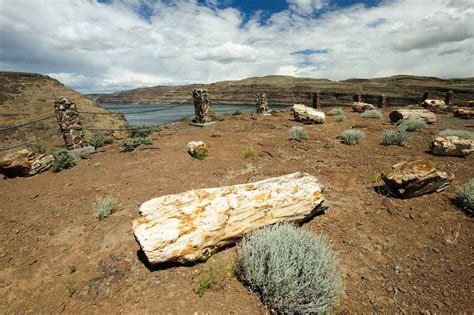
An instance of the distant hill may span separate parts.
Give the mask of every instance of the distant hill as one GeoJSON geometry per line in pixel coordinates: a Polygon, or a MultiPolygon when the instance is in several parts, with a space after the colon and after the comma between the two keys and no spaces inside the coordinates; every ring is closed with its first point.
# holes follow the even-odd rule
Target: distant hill
{"type": "MultiPolygon", "coordinates": [[[[66,87],[58,81],[47,76],[32,73],[0,72],[0,127],[20,124],[43,117],[54,114],[54,101],[61,96],[65,96],[77,104],[79,111],[98,112],[104,113],[109,112],[100,107],[97,103],[75,91],[66,87]]],[[[40,138],[52,134],[54,135],[39,142],[49,145],[62,144],[62,139],[58,130],[58,124],[56,118],[52,118],[31,125],[11,130],[0,130],[0,136],[1,148],[40,138]]],[[[83,114],[81,118],[82,125],[89,128],[116,128],[125,126],[125,122],[121,116],[113,115],[90,115],[83,114]]]]}
{"type": "Polygon", "coordinates": [[[376,103],[379,94],[385,94],[389,106],[398,106],[418,103],[424,92],[429,90],[431,97],[443,99],[446,92],[450,90],[454,92],[454,103],[464,104],[470,100],[474,100],[474,78],[458,79],[452,79],[446,80],[433,77],[422,77],[406,75],[400,75],[389,77],[370,79],[351,79],[343,81],[333,81],[325,79],[304,78],[272,75],[263,77],[253,77],[241,80],[231,81],[222,81],[210,84],[196,84],[181,86],[160,86],[136,89],[109,94],[93,94],[94,99],[102,103],[114,103],[118,104],[133,103],[149,104],[154,103],[192,103],[192,90],[198,87],[207,88],[211,96],[211,100],[216,103],[234,104],[243,103],[254,103],[256,93],[263,92],[268,94],[270,104],[277,104],[310,103],[310,91],[318,91],[322,93],[321,100],[323,105],[347,105],[352,99],[352,93],[361,93],[365,102],[376,103]]]}

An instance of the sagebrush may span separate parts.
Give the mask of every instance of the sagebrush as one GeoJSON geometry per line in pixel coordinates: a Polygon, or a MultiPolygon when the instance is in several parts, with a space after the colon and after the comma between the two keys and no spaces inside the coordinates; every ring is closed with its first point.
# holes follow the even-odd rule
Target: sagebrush
{"type": "Polygon", "coordinates": [[[37,142],[32,144],[31,145],[30,147],[32,151],[39,154],[43,154],[47,153],[47,149],[46,148],[42,143],[37,142]]]}
{"type": "Polygon", "coordinates": [[[309,139],[309,136],[307,132],[303,127],[299,126],[294,126],[290,129],[289,134],[289,140],[294,140],[298,141],[305,140],[309,139]]]}
{"type": "Polygon", "coordinates": [[[343,109],[339,108],[334,108],[330,110],[329,115],[334,116],[340,115],[344,115],[344,113],[343,109]]]}
{"type": "Polygon", "coordinates": [[[59,172],[65,169],[73,168],[76,164],[74,157],[72,157],[66,149],[55,149],[51,151],[51,155],[52,155],[54,159],[52,163],[51,168],[53,172],[59,172]]]}
{"type": "Polygon", "coordinates": [[[253,291],[259,293],[264,303],[276,312],[294,314],[319,313],[327,311],[333,307],[341,292],[342,280],[335,254],[331,249],[325,237],[314,235],[304,229],[298,228],[288,224],[278,224],[258,230],[243,238],[238,247],[238,262],[237,271],[239,278],[245,282],[253,291]]]}
{"type": "Polygon", "coordinates": [[[356,129],[347,129],[341,133],[339,137],[342,143],[350,145],[354,145],[359,144],[361,140],[365,137],[365,133],[363,131],[356,129]]]}
{"type": "Polygon", "coordinates": [[[150,145],[154,143],[150,137],[146,137],[142,138],[143,137],[138,137],[136,138],[131,138],[125,139],[120,142],[120,150],[123,152],[130,152],[135,150],[136,148],[142,144],[146,145],[150,145]]]}
{"type": "Polygon", "coordinates": [[[118,201],[115,197],[107,196],[102,198],[97,199],[96,204],[96,218],[100,220],[107,218],[114,210],[114,209],[118,203],[118,201]]]}
{"type": "Polygon", "coordinates": [[[252,147],[247,147],[246,149],[245,147],[244,154],[243,153],[244,157],[245,158],[250,158],[255,156],[256,154],[256,152],[254,148],[252,147]]]}
{"type": "Polygon", "coordinates": [[[407,140],[407,136],[405,132],[404,131],[400,131],[388,130],[383,133],[382,140],[382,144],[385,145],[396,145],[403,146],[406,144],[407,140]]]}
{"type": "Polygon", "coordinates": [[[335,120],[338,122],[342,122],[346,121],[346,116],[342,114],[341,115],[337,115],[335,116],[335,120]]]}
{"type": "Polygon", "coordinates": [[[468,182],[457,190],[457,198],[458,204],[460,207],[462,209],[467,213],[472,216],[474,216],[474,178],[471,178],[468,182]]]}
{"type": "Polygon", "coordinates": [[[372,110],[365,110],[361,115],[361,117],[366,118],[372,118],[379,119],[383,117],[383,114],[379,111],[375,109],[370,109],[372,110]]]}
{"type": "Polygon", "coordinates": [[[440,136],[455,136],[464,139],[474,139],[474,132],[473,132],[466,130],[457,130],[447,129],[440,132],[439,133],[440,136]]]}
{"type": "Polygon", "coordinates": [[[197,148],[194,152],[192,156],[197,159],[205,159],[208,155],[208,150],[205,148],[197,148]]]}
{"type": "Polygon", "coordinates": [[[111,143],[112,143],[113,140],[111,136],[107,134],[103,133],[96,133],[89,138],[88,143],[90,145],[96,147],[94,148],[99,148],[111,143]]]}
{"type": "Polygon", "coordinates": [[[135,138],[145,138],[152,134],[154,132],[159,131],[159,127],[146,126],[142,126],[132,125],[129,130],[130,137],[135,138]]]}
{"type": "Polygon", "coordinates": [[[427,126],[426,122],[422,120],[412,119],[404,119],[398,121],[397,124],[399,130],[404,131],[412,132],[419,131],[423,129],[427,126]]]}

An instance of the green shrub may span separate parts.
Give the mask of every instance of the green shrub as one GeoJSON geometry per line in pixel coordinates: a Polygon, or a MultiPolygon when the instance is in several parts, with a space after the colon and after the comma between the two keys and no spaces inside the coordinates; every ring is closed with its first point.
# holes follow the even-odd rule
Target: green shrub
{"type": "Polygon", "coordinates": [[[116,198],[109,196],[106,197],[97,199],[96,204],[96,218],[100,220],[101,220],[108,217],[113,211],[118,202],[116,198]]]}
{"type": "Polygon", "coordinates": [[[304,128],[300,126],[294,126],[290,129],[289,136],[289,140],[294,140],[298,141],[310,139],[308,134],[304,128]]]}
{"type": "Polygon", "coordinates": [[[237,271],[239,278],[243,281],[253,290],[259,293],[264,303],[276,312],[292,314],[322,313],[330,309],[336,302],[341,292],[342,280],[338,267],[338,262],[325,237],[314,235],[303,229],[287,224],[278,224],[258,230],[243,238],[238,247],[238,267],[237,271]]]}
{"type": "Polygon", "coordinates": [[[141,143],[141,144],[146,145],[151,145],[153,144],[153,140],[149,137],[144,137],[146,138],[139,138],[139,139],[141,143]]]}
{"type": "Polygon", "coordinates": [[[456,136],[463,139],[474,139],[474,132],[473,132],[466,130],[455,130],[447,129],[440,132],[439,133],[440,136],[456,136]]]}
{"type": "Polygon", "coordinates": [[[346,121],[346,116],[344,115],[337,115],[336,114],[335,119],[337,122],[342,122],[346,121]]]}
{"type": "Polygon", "coordinates": [[[462,209],[467,213],[472,216],[474,216],[474,178],[471,178],[464,186],[460,187],[457,191],[457,200],[460,207],[462,209]]]}
{"type": "Polygon", "coordinates": [[[218,113],[212,110],[210,110],[209,115],[209,117],[211,121],[215,121],[219,120],[220,116],[218,113]]]}
{"type": "Polygon", "coordinates": [[[98,133],[93,135],[92,135],[88,141],[88,144],[95,147],[95,148],[99,148],[104,146],[107,144],[111,143],[113,140],[110,136],[104,133],[98,133]]]}
{"type": "Polygon", "coordinates": [[[146,126],[142,126],[132,125],[131,127],[130,125],[129,133],[132,138],[143,138],[147,137],[156,131],[159,131],[159,127],[146,126]]]}
{"type": "Polygon", "coordinates": [[[419,131],[425,128],[426,126],[426,122],[422,120],[412,119],[402,119],[404,120],[399,120],[397,123],[399,130],[404,131],[414,132],[415,131],[419,131]]]}
{"type": "Polygon", "coordinates": [[[329,115],[331,116],[344,115],[344,110],[338,107],[336,108],[334,108],[330,110],[329,115]]]}
{"type": "Polygon", "coordinates": [[[365,137],[365,133],[363,131],[356,129],[350,129],[343,131],[340,136],[340,138],[341,142],[345,144],[352,145],[359,144],[361,140],[365,137]]]}
{"type": "Polygon", "coordinates": [[[46,147],[42,144],[38,142],[34,143],[33,143],[30,148],[36,153],[40,154],[44,154],[48,152],[47,151],[46,147]]]}
{"type": "Polygon", "coordinates": [[[382,142],[383,145],[397,145],[401,146],[405,145],[407,140],[407,136],[405,132],[403,131],[398,131],[388,130],[383,133],[382,142]]]}
{"type": "Polygon", "coordinates": [[[51,151],[52,157],[53,155],[54,160],[51,166],[53,172],[59,172],[65,169],[73,168],[76,164],[74,157],[72,157],[66,149],[55,149],[51,151]]]}
{"type": "Polygon", "coordinates": [[[242,115],[242,111],[240,110],[236,110],[231,114],[234,116],[242,115]]]}
{"type": "Polygon", "coordinates": [[[361,117],[366,118],[372,118],[379,119],[383,117],[383,114],[379,111],[375,109],[370,109],[372,110],[365,110],[361,115],[361,117]]]}
{"type": "Polygon", "coordinates": [[[245,147],[244,154],[244,158],[250,158],[255,156],[256,154],[256,153],[255,149],[251,147],[247,147],[246,149],[245,147]]]}
{"type": "Polygon", "coordinates": [[[205,159],[208,155],[208,150],[204,148],[199,148],[194,151],[193,157],[197,159],[205,159]]]}
{"type": "Polygon", "coordinates": [[[142,144],[146,145],[150,145],[154,143],[150,137],[138,137],[136,138],[131,138],[125,139],[120,142],[120,146],[121,152],[129,152],[133,151],[139,146],[142,144]]]}

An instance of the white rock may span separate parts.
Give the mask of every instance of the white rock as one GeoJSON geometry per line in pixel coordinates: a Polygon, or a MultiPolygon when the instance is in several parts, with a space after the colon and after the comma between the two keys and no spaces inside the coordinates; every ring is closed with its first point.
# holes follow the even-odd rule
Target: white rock
{"type": "Polygon", "coordinates": [[[325,113],[321,111],[315,109],[301,104],[295,104],[292,108],[295,120],[307,124],[315,124],[324,123],[325,119],[325,113]]]}
{"type": "Polygon", "coordinates": [[[431,151],[434,155],[449,156],[465,156],[469,154],[474,151],[474,139],[463,139],[456,136],[448,136],[446,137],[436,137],[432,142],[430,146],[431,151]]]}

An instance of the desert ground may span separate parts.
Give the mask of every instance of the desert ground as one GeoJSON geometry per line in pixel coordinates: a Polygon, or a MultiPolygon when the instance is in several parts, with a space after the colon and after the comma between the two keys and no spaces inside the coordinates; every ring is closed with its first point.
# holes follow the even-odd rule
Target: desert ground
{"type": "Polygon", "coordinates": [[[233,273],[236,255],[235,246],[220,251],[204,263],[149,266],[132,234],[132,220],[138,217],[138,206],[151,198],[193,189],[245,183],[299,171],[314,175],[327,185],[324,192],[326,211],[303,225],[304,229],[327,236],[337,254],[344,279],[343,294],[335,308],[335,313],[448,313],[469,312],[474,306],[472,294],[474,282],[473,251],[474,238],[473,219],[452,204],[456,189],[474,175],[473,158],[439,157],[427,153],[430,141],[438,131],[446,129],[473,129],[472,121],[455,120],[450,114],[438,115],[438,122],[419,132],[410,133],[406,147],[380,145],[382,131],[395,128],[388,120],[388,109],[381,120],[364,118],[346,109],[347,120],[341,123],[328,116],[325,124],[304,126],[311,138],[300,142],[287,140],[289,127],[299,124],[287,110],[267,117],[252,115],[229,116],[206,128],[198,128],[183,122],[167,126],[153,135],[154,143],[130,153],[120,153],[115,143],[79,162],[76,167],[58,173],[46,172],[33,177],[0,180],[0,237],[0,294],[3,298],[0,313],[169,313],[178,314],[211,313],[263,314],[269,312],[255,293],[249,291],[233,273]],[[378,187],[382,184],[380,173],[399,161],[426,158],[455,173],[455,180],[446,191],[403,200],[384,194],[378,187]],[[96,220],[94,206],[96,198],[111,195],[119,199],[117,210],[105,220],[96,220]],[[355,125],[367,135],[360,145],[344,145],[336,138],[342,131],[355,125]],[[192,140],[204,140],[210,147],[209,156],[203,160],[192,159],[186,152],[186,144],[192,140]],[[201,295],[197,294],[200,280],[216,270],[219,276],[201,295]],[[254,156],[244,157],[244,151],[251,147],[256,151],[254,156]]]}

